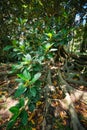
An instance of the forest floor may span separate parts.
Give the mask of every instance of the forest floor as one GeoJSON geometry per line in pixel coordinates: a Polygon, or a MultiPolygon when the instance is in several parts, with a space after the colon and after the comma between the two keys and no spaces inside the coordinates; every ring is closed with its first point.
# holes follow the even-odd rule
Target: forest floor
{"type": "MultiPolygon", "coordinates": [[[[32,122],[33,125],[31,130],[68,130],[72,130],[71,122],[71,118],[69,113],[68,111],[63,109],[60,104],[58,100],[60,100],[64,98],[64,94],[58,85],[58,80],[56,75],[55,77],[56,71],[56,69],[53,69],[58,67],[58,65],[54,66],[51,66],[51,70],[52,86],[51,90],[48,95],[48,100],[50,99],[48,108],[46,108],[46,100],[44,96],[44,94],[42,94],[42,98],[41,99],[36,105],[37,109],[34,112],[30,113],[29,111],[29,118],[28,120],[32,122]],[[46,120],[43,119],[46,118],[46,120]],[[46,124],[46,126],[43,125],[46,124]]],[[[8,122],[11,117],[11,113],[9,112],[9,108],[14,105],[17,104],[17,101],[14,97],[15,90],[16,90],[18,85],[17,84],[15,80],[16,79],[16,75],[12,75],[8,73],[11,69],[12,64],[7,64],[1,63],[0,66],[0,130],[6,130],[6,126],[8,122]]],[[[84,104],[86,103],[79,101],[74,102],[75,108],[76,111],[80,122],[85,129],[86,130],[87,128],[87,104],[84,104]]],[[[82,84],[81,85],[77,83],[73,83],[66,81],[70,84],[69,85],[79,90],[87,92],[87,86],[82,84]]],[[[12,129],[19,130],[17,129],[24,130],[29,130],[31,129],[25,128],[19,128],[18,125],[18,121],[15,125],[16,128],[12,129]]],[[[74,77],[75,82],[78,79],[79,71],[77,77],[74,77]]],[[[43,89],[44,87],[44,82],[43,84],[43,89]]],[[[76,72],[73,69],[74,73],[76,72]]],[[[63,75],[64,75],[63,71],[62,74],[63,75]]],[[[86,81],[87,83],[87,79],[85,79],[86,81]]]]}

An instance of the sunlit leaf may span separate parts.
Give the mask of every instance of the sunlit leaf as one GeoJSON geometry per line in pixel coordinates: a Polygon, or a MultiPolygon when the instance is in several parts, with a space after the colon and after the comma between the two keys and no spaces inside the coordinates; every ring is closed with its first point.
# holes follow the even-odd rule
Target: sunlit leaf
{"type": "Polygon", "coordinates": [[[32,59],[30,54],[25,54],[27,55],[24,55],[26,59],[30,61],[32,59]]]}
{"type": "Polygon", "coordinates": [[[22,5],[23,8],[27,8],[29,6],[25,5],[22,5]]]}
{"type": "Polygon", "coordinates": [[[31,78],[31,76],[28,70],[25,69],[23,72],[24,77],[28,80],[32,79],[31,78]]]}
{"type": "Polygon", "coordinates": [[[41,73],[38,72],[38,73],[34,75],[33,79],[31,80],[31,84],[34,83],[40,78],[41,74],[41,73]]]}
{"type": "Polygon", "coordinates": [[[43,2],[42,4],[41,0],[39,0],[39,4],[42,6],[43,6],[43,2]]]}
{"type": "Polygon", "coordinates": [[[14,106],[9,109],[10,111],[11,112],[15,114],[19,113],[19,108],[16,106],[14,106]]]}
{"type": "Polygon", "coordinates": [[[22,80],[26,81],[27,80],[26,77],[22,74],[18,74],[16,75],[22,79],[22,80]]]}
{"type": "Polygon", "coordinates": [[[47,51],[51,48],[53,44],[47,43],[45,46],[45,51],[47,51]]]}
{"type": "Polygon", "coordinates": [[[47,35],[51,40],[52,36],[52,33],[48,33],[47,35]]]}

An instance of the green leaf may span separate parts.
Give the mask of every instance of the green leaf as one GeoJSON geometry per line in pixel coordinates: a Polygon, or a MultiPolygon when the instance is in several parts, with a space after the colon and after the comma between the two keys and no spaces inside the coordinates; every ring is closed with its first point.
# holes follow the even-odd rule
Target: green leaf
{"type": "Polygon", "coordinates": [[[19,108],[23,107],[25,103],[24,97],[23,99],[22,97],[19,101],[19,105],[18,103],[19,108]]]}
{"type": "Polygon", "coordinates": [[[23,80],[21,79],[17,79],[19,78],[15,79],[16,82],[23,83],[23,80]]]}
{"type": "Polygon", "coordinates": [[[41,74],[42,73],[38,73],[36,74],[35,74],[33,79],[31,80],[31,84],[34,83],[40,78],[41,74]]]}
{"type": "Polygon", "coordinates": [[[24,4],[23,6],[22,4],[22,7],[27,8],[28,6],[24,4]]]}
{"type": "Polygon", "coordinates": [[[14,114],[9,122],[8,122],[6,130],[8,130],[12,129],[12,128],[16,121],[19,115],[20,114],[14,114]]]}
{"type": "Polygon", "coordinates": [[[16,75],[22,79],[22,80],[26,81],[27,80],[26,77],[22,74],[18,74],[16,75]]]}
{"type": "Polygon", "coordinates": [[[32,113],[35,108],[36,107],[35,104],[31,103],[30,105],[29,103],[29,109],[32,113]]]}
{"type": "Polygon", "coordinates": [[[27,89],[27,88],[22,85],[20,85],[15,93],[15,98],[16,98],[22,95],[27,89]]]}
{"type": "Polygon", "coordinates": [[[6,130],[10,130],[13,126],[15,124],[16,120],[10,120],[8,123],[6,130]]]}
{"type": "Polygon", "coordinates": [[[35,88],[36,87],[32,87],[30,90],[32,96],[35,97],[37,92],[35,88]]]}
{"type": "Polygon", "coordinates": [[[26,54],[28,55],[24,55],[26,59],[26,60],[31,61],[32,59],[30,54],[26,54]]]}
{"type": "Polygon", "coordinates": [[[31,78],[31,76],[29,72],[27,72],[29,71],[25,69],[23,72],[23,74],[27,80],[30,80],[31,78]]]}
{"type": "Polygon", "coordinates": [[[48,33],[47,35],[51,40],[52,36],[52,33],[48,33]]]}
{"type": "Polygon", "coordinates": [[[38,73],[34,75],[34,80],[38,80],[40,78],[41,74],[42,73],[38,73]]]}
{"type": "Polygon", "coordinates": [[[6,51],[10,50],[12,47],[13,46],[9,45],[3,48],[5,49],[2,50],[6,51]]]}
{"type": "Polygon", "coordinates": [[[23,124],[23,125],[27,125],[28,121],[28,115],[27,111],[23,110],[21,114],[21,120],[23,124]]]}
{"type": "Polygon", "coordinates": [[[19,108],[16,106],[14,106],[9,109],[11,113],[12,112],[14,114],[18,114],[19,112],[19,108]]]}
{"type": "Polygon", "coordinates": [[[25,69],[23,72],[23,74],[18,74],[16,75],[22,79],[22,80],[26,81],[31,79],[31,76],[29,72],[27,72],[29,71],[25,69]]]}

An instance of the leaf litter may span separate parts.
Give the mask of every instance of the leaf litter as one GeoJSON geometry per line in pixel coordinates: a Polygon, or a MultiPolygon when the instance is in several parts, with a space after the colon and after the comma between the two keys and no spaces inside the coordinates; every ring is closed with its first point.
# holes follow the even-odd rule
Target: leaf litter
{"type": "MultiPolygon", "coordinates": [[[[42,130],[42,126],[44,121],[46,120],[46,124],[45,128],[49,130],[68,130],[70,127],[70,116],[68,112],[62,109],[59,102],[58,101],[59,99],[63,99],[64,97],[64,95],[62,91],[59,87],[57,78],[55,74],[55,70],[53,68],[52,73],[52,78],[53,86],[55,87],[55,91],[50,91],[48,98],[51,99],[49,104],[48,110],[46,114],[46,117],[44,116],[46,111],[45,110],[46,103],[45,98],[43,93],[41,99],[41,100],[37,102],[35,111],[32,112],[28,111],[28,121],[32,123],[32,130],[42,130]]],[[[16,76],[17,75],[10,75],[6,74],[6,72],[8,73],[11,69],[11,65],[9,64],[10,65],[5,64],[1,64],[0,67],[0,130],[4,130],[6,129],[6,125],[9,120],[11,117],[11,113],[9,112],[9,108],[15,105],[18,102],[15,98],[14,100],[14,96],[13,96],[17,87],[17,83],[15,82],[16,76]]],[[[86,130],[87,128],[87,105],[81,102],[75,102],[75,108],[78,114],[80,121],[85,128],[86,130]]],[[[19,128],[18,126],[20,122],[19,120],[15,125],[16,129],[19,128]]],[[[86,88],[83,86],[78,87],[82,90],[83,90],[86,88]]],[[[44,83],[42,83],[42,88],[44,88],[44,83]]],[[[73,86],[75,85],[73,84],[72,84],[73,86]]]]}

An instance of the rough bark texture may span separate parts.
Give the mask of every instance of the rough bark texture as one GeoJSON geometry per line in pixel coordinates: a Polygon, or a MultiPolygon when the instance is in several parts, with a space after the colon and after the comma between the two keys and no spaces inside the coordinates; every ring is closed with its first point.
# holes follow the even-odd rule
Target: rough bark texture
{"type": "Polygon", "coordinates": [[[63,108],[64,109],[68,110],[71,116],[71,125],[72,123],[73,130],[84,130],[83,126],[80,124],[77,114],[75,110],[74,103],[76,100],[80,100],[80,99],[87,103],[87,101],[85,101],[87,96],[87,93],[82,92],[71,87],[62,77],[60,70],[58,70],[58,78],[60,81],[59,80],[60,84],[60,87],[63,91],[65,95],[65,98],[61,100],[60,99],[60,103],[63,108]],[[82,100],[81,98],[82,96],[82,100]]]}

